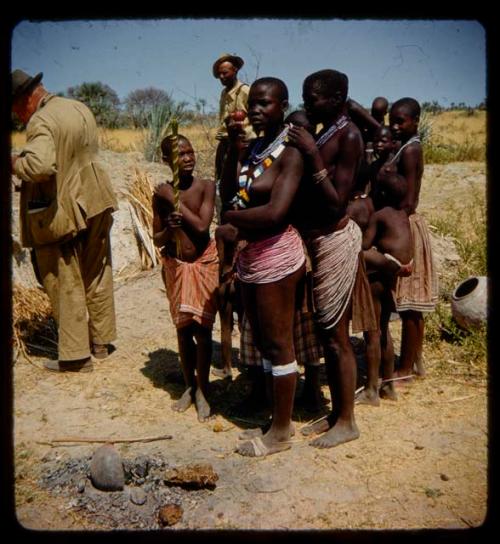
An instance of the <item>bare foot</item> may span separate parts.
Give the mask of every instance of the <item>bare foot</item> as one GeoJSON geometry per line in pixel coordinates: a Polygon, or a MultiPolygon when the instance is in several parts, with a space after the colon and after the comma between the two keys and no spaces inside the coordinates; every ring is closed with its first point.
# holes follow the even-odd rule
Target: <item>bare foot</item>
{"type": "Polygon", "coordinates": [[[211,373],[215,376],[219,378],[225,379],[227,378],[232,379],[232,370],[227,368],[221,368],[223,369],[216,368],[212,368],[211,373]]]}
{"type": "Polygon", "coordinates": [[[413,378],[413,374],[409,373],[403,373],[399,370],[394,372],[392,382],[396,387],[400,388],[404,388],[409,386],[413,384],[414,380],[413,378]]]}
{"type": "Polygon", "coordinates": [[[394,401],[398,400],[398,396],[396,392],[394,384],[396,382],[386,382],[381,385],[379,393],[381,398],[394,401]]]}
{"type": "Polygon", "coordinates": [[[235,451],[241,455],[251,457],[263,457],[275,453],[289,449],[291,446],[288,440],[284,441],[278,441],[275,436],[268,433],[262,437],[256,436],[249,440],[238,445],[235,451]]]}
{"type": "MultiPolygon", "coordinates": [[[[239,439],[243,439],[247,440],[259,436],[261,437],[268,432],[271,426],[272,422],[271,420],[262,427],[257,428],[253,429],[248,429],[242,432],[238,437],[239,439]]],[[[295,425],[292,423],[290,423],[290,437],[295,436],[295,425]]]]}
{"type": "Polygon", "coordinates": [[[380,399],[378,391],[370,388],[366,388],[361,391],[355,397],[355,404],[364,404],[378,407],[380,404],[380,399]]]}
{"type": "Polygon", "coordinates": [[[198,415],[198,419],[200,422],[204,422],[210,419],[211,414],[210,413],[210,406],[207,401],[205,397],[198,387],[195,394],[195,402],[196,408],[198,415]]]}
{"type": "Polygon", "coordinates": [[[329,418],[325,417],[317,421],[302,428],[300,432],[304,436],[309,436],[313,434],[317,434],[325,432],[330,428],[329,418]]]}
{"type": "Polygon", "coordinates": [[[425,367],[424,365],[423,356],[419,357],[415,363],[413,368],[416,375],[421,378],[425,377],[426,373],[425,367]]]}
{"type": "Polygon", "coordinates": [[[175,411],[179,412],[183,412],[187,410],[191,405],[193,401],[192,394],[192,387],[188,387],[184,392],[180,399],[173,403],[171,407],[175,411]]]}
{"type": "Polygon", "coordinates": [[[332,428],[319,437],[310,442],[311,446],[319,448],[330,448],[357,439],[360,434],[356,423],[349,424],[337,422],[332,428]]]}

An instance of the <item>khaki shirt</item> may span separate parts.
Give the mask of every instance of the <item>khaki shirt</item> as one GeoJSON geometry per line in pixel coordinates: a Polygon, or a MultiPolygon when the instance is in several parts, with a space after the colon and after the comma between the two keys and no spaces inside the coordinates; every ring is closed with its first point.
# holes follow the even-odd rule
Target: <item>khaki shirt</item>
{"type": "MultiPolygon", "coordinates": [[[[248,112],[248,102],[249,88],[248,84],[242,82],[237,80],[233,88],[228,91],[225,87],[221,93],[219,107],[219,120],[220,124],[216,134],[216,139],[220,140],[228,136],[224,120],[228,117],[228,115],[239,109],[248,112]]],[[[243,123],[244,130],[248,139],[255,138],[255,135],[247,117],[243,123]]]]}
{"type": "Polygon", "coordinates": [[[29,120],[26,130],[26,143],[14,166],[14,174],[22,180],[20,207],[21,238],[24,247],[34,247],[55,242],[63,237],[71,237],[87,227],[86,221],[108,209],[117,209],[117,201],[108,174],[98,159],[98,132],[94,116],[88,107],[78,101],[48,94],[41,101],[36,111],[29,120]],[[47,209],[28,213],[29,204],[35,202],[47,202],[47,209]]]}

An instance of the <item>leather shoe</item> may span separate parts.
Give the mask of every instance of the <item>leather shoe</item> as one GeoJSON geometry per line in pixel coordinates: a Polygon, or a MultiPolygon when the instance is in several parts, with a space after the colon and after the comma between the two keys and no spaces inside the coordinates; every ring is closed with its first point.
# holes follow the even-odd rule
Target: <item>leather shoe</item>
{"type": "Polygon", "coordinates": [[[52,371],[61,372],[91,372],[93,369],[93,364],[91,358],[86,358],[78,360],[68,361],[48,360],[43,363],[45,369],[52,371]]]}
{"type": "Polygon", "coordinates": [[[92,348],[92,354],[95,358],[100,359],[104,359],[108,357],[110,353],[109,352],[108,345],[106,344],[99,344],[93,343],[92,348]]]}

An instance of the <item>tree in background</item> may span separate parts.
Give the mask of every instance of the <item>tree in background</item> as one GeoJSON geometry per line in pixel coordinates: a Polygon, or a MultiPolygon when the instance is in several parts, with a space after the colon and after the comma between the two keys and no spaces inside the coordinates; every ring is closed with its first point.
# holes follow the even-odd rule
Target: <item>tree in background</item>
{"type": "Polygon", "coordinates": [[[124,100],[125,108],[127,116],[135,128],[148,128],[151,118],[152,113],[161,110],[167,113],[168,116],[181,117],[187,104],[183,102],[176,103],[169,93],[153,87],[148,87],[143,89],[138,89],[130,92],[124,100]]]}
{"type": "Polygon", "coordinates": [[[80,101],[87,105],[94,114],[97,124],[106,128],[117,128],[120,124],[121,113],[120,110],[120,101],[116,92],[109,86],[100,82],[85,82],[80,85],[73,87],[69,87],[67,91],[67,96],[80,101]]]}

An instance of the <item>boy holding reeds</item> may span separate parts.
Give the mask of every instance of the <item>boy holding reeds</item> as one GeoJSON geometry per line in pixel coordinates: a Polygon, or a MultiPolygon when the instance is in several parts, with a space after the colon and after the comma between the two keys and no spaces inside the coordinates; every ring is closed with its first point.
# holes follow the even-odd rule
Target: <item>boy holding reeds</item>
{"type": "MultiPolygon", "coordinates": [[[[216,293],[219,277],[219,266],[215,242],[210,236],[209,229],[214,214],[215,184],[211,181],[193,176],[195,164],[195,155],[192,145],[186,137],[178,135],[178,160],[179,182],[176,188],[172,182],[164,183],[157,187],[153,196],[153,232],[155,245],[162,247],[163,275],[173,321],[177,330],[179,352],[186,388],[181,398],[172,405],[173,409],[180,412],[187,410],[194,401],[199,421],[206,421],[210,415],[210,407],[207,400],[212,349],[212,329],[216,313],[216,293]],[[175,205],[177,195],[179,199],[178,210],[175,205]]],[[[163,159],[173,170],[172,138],[167,136],[161,144],[163,159]]]]}

